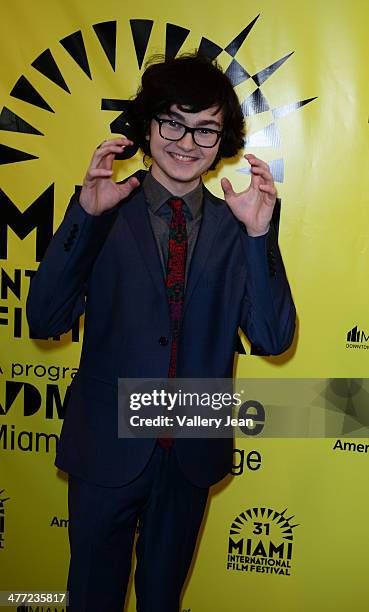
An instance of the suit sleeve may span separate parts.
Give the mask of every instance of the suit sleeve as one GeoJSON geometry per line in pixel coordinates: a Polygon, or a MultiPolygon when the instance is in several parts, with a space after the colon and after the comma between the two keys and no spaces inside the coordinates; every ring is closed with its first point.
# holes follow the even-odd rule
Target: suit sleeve
{"type": "Polygon", "coordinates": [[[39,338],[46,338],[64,333],[70,329],[78,317],[84,312],[86,288],[91,270],[95,260],[102,247],[116,217],[115,210],[104,213],[100,216],[92,216],[85,212],[78,202],[78,194],[75,194],[72,198],[63,221],[50,243],[43,259],[36,273],[31,282],[27,302],[27,317],[30,328],[35,336],[39,338]]]}
{"type": "Polygon", "coordinates": [[[250,237],[245,230],[240,230],[240,237],[245,255],[247,271],[247,284],[241,316],[240,326],[249,339],[258,354],[269,355],[275,355],[283,352],[291,345],[294,335],[296,314],[295,309],[273,226],[272,225],[267,235],[259,237],[250,237]]]}

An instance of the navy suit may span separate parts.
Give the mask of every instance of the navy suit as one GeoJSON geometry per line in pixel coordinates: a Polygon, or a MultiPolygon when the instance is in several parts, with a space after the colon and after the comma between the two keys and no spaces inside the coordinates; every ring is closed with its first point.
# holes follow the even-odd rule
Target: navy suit
{"type": "MultiPolygon", "coordinates": [[[[169,312],[164,277],[143,191],[140,187],[113,210],[96,217],[87,214],[74,198],[63,222],[50,244],[44,259],[31,283],[27,309],[30,326],[39,337],[49,337],[69,330],[78,316],[85,312],[85,331],[79,372],[73,382],[57,455],[56,465],[74,477],[93,486],[114,487],[140,482],[139,475],[153,469],[152,460],[160,462],[154,439],[122,440],[117,437],[117,378],[166,378],[168,371],[171,344],[169,312]]],[[[279,354],[290,345],[294,334],[295,312],[273,228],[266,237],[250,238],[224,202],[204,190],[203,217],[188,276],[177,364],[177,377],[231,378],[239,325],[250,340],[266,354],[279,354]]],[[[232,458],[232,439],[176,439],[171,453],[178,464],[186,482],[205,488],[222,479],[230,470],[232,458]]],[[[158,603],[143,610],[178,610],[174,597],[169,604],[158,603]]],[[[179,524],[175,522],[169,539],[175,537],[179,524]]],[[[176,563],[172,559],[167,566],[169,571],[176,563]]],[[[199,505],[207,501],[205,493],[199,505]]],[[[141,182],[144,173],[138,173],[141,182]]]]}
{"type": "MultiPolygon", "coordinates": [[[[123,440],[117,438],[117,378],[167,377],[170,352],[170,324],[164,279],[142,189],[138,188],[114,210],[97,217],[86,214],[76,200],[71,205],[62,224],[56,233],[31,284],[27,307],[30,326],[39,337],[49,337],[69,330],[77,317],[85,311],[85,332],[79,372],[73,384],[64,422],[56,463],[58,467],[88,481],[108,486],[118,486],[131,480],[143,469],[153,451],[154,440],[123,440]]],[[[290,345],[294,334],[295,312],[278,247],[272,229],[267,237],[249,238],[222,199],[216,198],[205,189],[202,222],[189,273],[177,365],[177,377],[231,378],[239,325],[252,342],[267,354],[279,354],[290,345]]],[[[175,445],[178,459],[185,475],[197,486],[208,486],[222,479],[230,470],[232,447],[230,440],[177,440],[175,445]]]]}

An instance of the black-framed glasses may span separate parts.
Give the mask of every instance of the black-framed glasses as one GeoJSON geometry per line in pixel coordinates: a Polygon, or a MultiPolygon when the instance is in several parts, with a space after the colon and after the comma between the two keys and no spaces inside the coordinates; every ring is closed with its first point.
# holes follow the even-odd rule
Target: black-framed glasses
{"type": "Polygon", "coordinates": [[[158,122],[160,136],[164,139],[172,141],[180,141],[187,133],[191,133],[194,143],[199,146],[206,148],[212,148],[217,144],[222,135],[222,131],[217,130],[205,127],[195,127],[195,128],[187,126],[173,119],[164,119],[157,117],[153,118],[158,122]]]}

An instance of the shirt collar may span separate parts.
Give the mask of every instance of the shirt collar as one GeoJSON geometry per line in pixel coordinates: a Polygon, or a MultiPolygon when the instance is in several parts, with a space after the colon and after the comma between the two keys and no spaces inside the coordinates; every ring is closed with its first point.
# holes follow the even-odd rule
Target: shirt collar
{"type": "MultiPolygon", "coordinates": [[[[159,182],[152,176],[151,172],[147,172],[147,173],[142,184],[146,199],[150,209],[155,215],[163,205],[167,203],[168,199],[175,197],[175,195],[171,193],[159,182]]],[[[195,189],[181,197],[187,206],[194,220],[201,214],[203,195],[203,185],[201,181],[195,189]]]]}

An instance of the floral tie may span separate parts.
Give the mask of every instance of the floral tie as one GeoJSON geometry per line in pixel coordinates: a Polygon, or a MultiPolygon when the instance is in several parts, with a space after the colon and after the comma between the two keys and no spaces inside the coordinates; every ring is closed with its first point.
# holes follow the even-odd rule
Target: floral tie
{"type": "Polygon", "coordinates": [[[167,266],[166,285],[171,324],[172,335],[171,354],[168,374],[168,378],[176,377],[178,343],[184,299],[186,262],[188,242],[186,227],[186,223],[183,208],[184,201],[180,199],[170,199],[168,203],[172,210],[172,216],[169,233],[168,258],[167,266]]]}
{"type": "MultiPolygon", "coordinates": [[[[168,378],[176,377],[178,342],[183,308],[185,287],[185,276],[188,241],[185,218],[183,208],[184,201],[181,199],[172,198],[167,202],[172,210],[172,215],[169,233],[168,255],[166,281],[167,294],[171,325],[172,338],[170,360],[168,374],[168,378]]],[[[173,442],[172,438],[159,438],[158,442],[161,447],[167,450],[171,447],[173,442]]]]}

